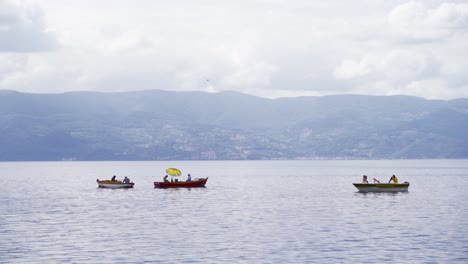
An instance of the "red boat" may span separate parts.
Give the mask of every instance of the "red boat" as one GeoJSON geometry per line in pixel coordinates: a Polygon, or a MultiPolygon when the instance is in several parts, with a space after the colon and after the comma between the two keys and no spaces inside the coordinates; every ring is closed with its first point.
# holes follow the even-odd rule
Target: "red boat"
{"type": "Polygon", "coordinates": [[[202,179],[198,179],[190,181],[180,181],[168,182],[170,181],[162,182],[154,182],[154,187],[157,188],[187,188],[204,187],[208,179],[209,178],[200,178],[202,179]]]}

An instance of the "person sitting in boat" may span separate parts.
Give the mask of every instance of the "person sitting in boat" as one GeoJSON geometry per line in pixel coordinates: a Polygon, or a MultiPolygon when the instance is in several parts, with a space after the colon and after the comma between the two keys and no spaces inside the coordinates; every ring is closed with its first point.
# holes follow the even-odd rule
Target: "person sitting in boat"
{"type": "Polygon", "coordinates": [[[111,180],[112,181],[116,181],[116,175],[114,175],[111,180]]]}
{"type": "Polygon", "coordinates": [[[168,175],[165,175],[163,179],[164,179],[164,182],[168,182],[168,175]]]}
{"type": "Polygon", "coordinates": [[[127,183],[125,184],[130,183],[130,181],[128,177],[126,176],[125,175],[123,182],[123,183],[127,183]]]}
{"type": "Polygon", "coordinates": [[[378,179],[374,178],[373,179],[374,183],[380,183],[380,181],[378,179]]]}
{"type": "Polygon", "coordinates": [[[363,176],[362,182],[364,183],[368,183],[367,177],[368,176],[364,175],[363,176]]]}
{"type": "Polygon", "coordinates": [[[389,182],[393,181],[393,183],[398,184],[398,178],[394,175],[393,174],[388,183],[391,183],[389,182]]]}
{"type": "Polygon", "coordinates": [[[189,173],[187,176],[187,180],[185,181],[190,182],[191,180],[191,176],[189,173]]]}

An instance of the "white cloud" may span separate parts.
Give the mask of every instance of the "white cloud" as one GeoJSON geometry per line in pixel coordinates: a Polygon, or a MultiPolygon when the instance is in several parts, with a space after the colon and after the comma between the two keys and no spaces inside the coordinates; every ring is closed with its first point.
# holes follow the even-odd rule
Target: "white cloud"
{"type": "Polygon", "coordinates": [[[387,54],[377,66],[378,70],[387,78],[395,80],[399,80],[403,81],[417,79],[425,78],[431,75],[436,74],[435,71],[437,67],[433,61],[433,65],[426,54],[413,50],[394,50],[387,54]]]}
{"type": "Polygon", "coordinates": [[[371,68],[372,65],[370,65],[368,56],[358,61],[348,60],[344,60],[341,65],[336,68],[334,72],[335,77],[339,79],[350,79],[359,77],[364,76],[368,74],[372,71],[371,68]]]}
{"type": "Polygon", "coordinates": [[[451,98],[466,95],[463,90],[467,81],[468,64],[463,57],[468,41],[467,4],[463,1],[432,0],[423,2],[394,0],[383,1],[367,0],[358,2],[297,0],[293,1],[245,0],[233,2],[208,0],[194,1],[181,0],[167,1],[140,0],[136,2],[128,0],[77,1],[23,0],[16,2],[0,0],[0,36],[9,44],[0,49],[0,89],[15,89],[27,92],[61,92],[74,90],[121,91],[149,89],[219,91],[234,90],[265,97],[336,94],[341,93],[387,94],[405,94],[429,97],[451,98]],[[27,44],[10,33],[20,32],[30,40],[27,44]],[[22,31],[11,31],[13,26],[22,31]],[[2,29],[10,34],[2,35],[2,29]]]}
{"type": "Polygon", "coordinates": [[[391,50],[386,53],[372,53],[366,54],[363,58],[358,61],[348,60],[343,61],[341,65],[336,68],[334,73],[336,78],[341,79],[348,79],[364,77],[373,78],[385,78],[397,81],[403,81],[422,78],[436,73],[437,67],[436,63],[430,60],[428,55],[416,50],[391,50]]]}
{"type": "Polygon", "coordinates": [[[0,52],[30,52],[50,50],[56,48],[57,44],[55,40],[55,36],[51,33],[46,31],[43,19],[44,14],[40,8],[33,6],[23,7],[25,6],[18,6],[4,0],[0,0],[0,52]]]}
{"type": "Polygon", "coordinates": [[[468,65],[460,56],[464,51],[468,42],[468,4],[462,3],[442,3],[438,5],[427,6],[421,2],[410,1],[396,6],[389,11],[387,19],[387,25],[380,25],[389,33],[380,35],[372,46],[368,46],[355,54],[354,58],[345,58],[333,69],[335,78],[346,81],[350,89],[360,93],[373,94],[403,94],[414,95],[429,98],[445,98],[466,97],[467,93],[462,91],[465,86],[461,80],[466,80],[465,74],[468,70],[468,65]]]}
{"type": "Polygon", "coordinates": [[[395,31],[395,33],[408,40],[439,40],[449,36],[458,30],[464,30],[468,28],[468,3],[443,3],[434,8],[427,7],[423,2],[411,1],[397,6],[392,10],[388,16],[388,20],[391,30],[395,31]]]}

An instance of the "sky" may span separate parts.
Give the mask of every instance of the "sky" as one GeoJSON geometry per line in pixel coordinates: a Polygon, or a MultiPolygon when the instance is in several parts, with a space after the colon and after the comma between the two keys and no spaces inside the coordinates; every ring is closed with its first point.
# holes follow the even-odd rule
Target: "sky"
{"type": "Polygon", "coordinates": [[[388,95],[407,95],[433,99],[468,98],[468,1],[343,0],[170,0],[0,0],[0,88],[31,93],[59,93],[71,91],[123,92],[156,89],[174,91],[197,91],[216,92],[230,90],[267,98],[345,94],[388,95]]]}

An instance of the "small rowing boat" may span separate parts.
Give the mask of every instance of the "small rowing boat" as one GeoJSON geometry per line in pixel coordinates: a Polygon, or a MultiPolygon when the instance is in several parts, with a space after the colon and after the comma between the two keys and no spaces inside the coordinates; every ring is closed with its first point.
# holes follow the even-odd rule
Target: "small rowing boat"
{"type": "Polygon", "coordinates": [[[104,180],[100,181],[98,178],[96,181],[98,183],[98,187],[101,188],[119,189],[122,188],[133,188],[134,184],[133,182],[125,183],[121,181],[117,180],[104,180]]]}
{"type": "Polygon", "coordinates": [[[353,183],[354,186],[361,192],[401,192],[408,191],[408,189],[410,184],[409,182],[405,182],[403,183],[353,183]]]}
{"type": "Polygon", "coordinates": [[[187,188],[204,187],[208,179],[209,178],[199,178],[201,179],[197,179],[189,181],[177,181],[169,182],[171,181],[158,182],[154,182],[154,187],[157,188],[187,188]]]}

